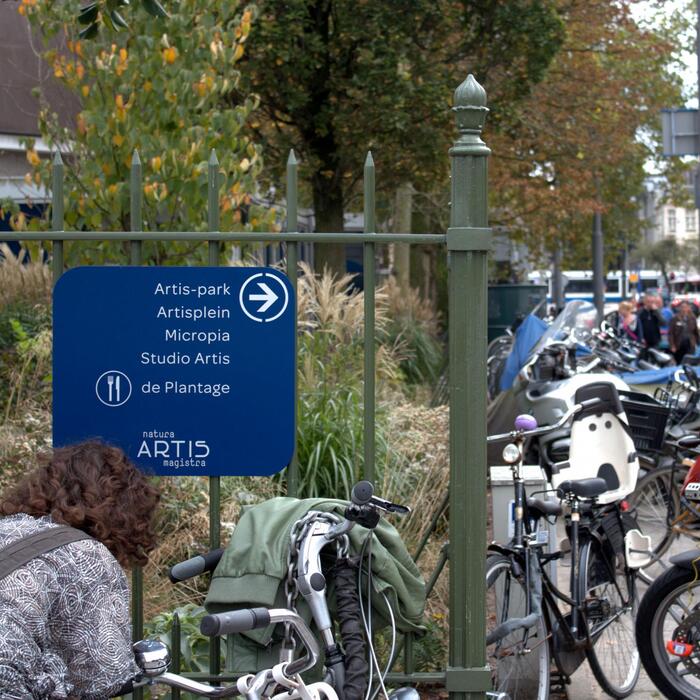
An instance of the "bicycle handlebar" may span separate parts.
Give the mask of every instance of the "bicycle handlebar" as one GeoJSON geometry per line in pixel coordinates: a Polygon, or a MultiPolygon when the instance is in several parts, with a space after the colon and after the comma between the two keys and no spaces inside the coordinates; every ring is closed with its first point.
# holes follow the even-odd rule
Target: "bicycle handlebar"
{"type": "Polygon", "coordinates": [[[177,583],[189,579],[206,572],[210,572],[214,570],[218,564],[225,550],[224,548],[219,548],[178,563],[174,565],[169,569],[168,574],[169,578],[172,583],[177,583]]]}
{"type": "Polygon", "coordinates": [[[200,625],[200,631],[206,636],[210,637],[238,633],[266,627],[271,624],[270,610],[263,608],[250,608],[208,615],[203,618],[200,625]]]}
{"type": "Polygon", "coordinates": [[[530,430],[514,430],[504,434],[500,434],[486,437],[488,443],[512,440],[519,438],[536,436],[546,434],[562,427],[576,414],[583,410],[594,406],[602,402],[600,398],[591,398],[583,401],[575,405],[555,424],[540,427],[530,430]]]}
{"type": "Polygon", "coordinates": [[[400,514],[406,514],[410,513],[410,508],[402,505],[396,504],[376,496],[374,496],[374,488],[371,482],[364,480],[354,484],[351,493],[351,501],[355,506],[362,507],[368,506],[375,509],[379,509],[388,512],[400,514]]]}
{"type": "Polygon", "coordinates": [[[315,666],[320,654],[318,642],[306,623],[298,614],[290,610],[280,608],[276,609],[254,608],[208,615],[203,618],[199,630],[208,637],[242,632],[282,622],[291,623],[306,649],[305,655],[289,663],[285,669],[285,675],[293,676],[303,672],[315,666]]]}

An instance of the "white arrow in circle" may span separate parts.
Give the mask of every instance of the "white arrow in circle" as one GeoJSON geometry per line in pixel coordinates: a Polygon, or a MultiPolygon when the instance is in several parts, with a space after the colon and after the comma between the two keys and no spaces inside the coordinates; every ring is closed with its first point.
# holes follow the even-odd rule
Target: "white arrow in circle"
{"type": "Polygon", "coordinates": [[[268,285],[263,282],[257,282],[258,286],[266,293],[262,294],[252,294],[248,297],[252,301],[261,301],[266,302],[258,309],[258,313],[263,313],[269,309],[275,302],[279,298],[278,295],[273,292],[268,285]]]}

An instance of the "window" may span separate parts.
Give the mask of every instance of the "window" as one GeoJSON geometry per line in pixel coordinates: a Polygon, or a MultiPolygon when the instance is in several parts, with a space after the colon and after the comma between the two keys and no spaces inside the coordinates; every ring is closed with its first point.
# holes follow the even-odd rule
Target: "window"
{"type": "Polygon", "coordinates": [[[686,210],[686,232],[696,232],[696,210],[686,210]]]}
{"type": "Polygon", "coordinates": [[[668,229],[669,233],[676,233],[676,212],[675,208],[668,208],[668,229]]]}
{"type": "Polygon", "coordinates": [[[572,294],[581,293],[592,294],[593,292],[593,279],[576,279],[572,280],[570,279],[565,287],[565,294],[572,294]]]}

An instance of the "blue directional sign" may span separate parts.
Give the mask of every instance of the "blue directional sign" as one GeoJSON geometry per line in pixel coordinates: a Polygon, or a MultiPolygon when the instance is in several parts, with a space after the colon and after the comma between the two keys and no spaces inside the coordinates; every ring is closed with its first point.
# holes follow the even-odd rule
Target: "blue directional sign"
{"type": "Polygon", "coordinates": [[[270,475],[287,466],[293,455],[295,431],[295,297],[287,277],[279,271],[271,268],[85,267],[68,270],[57,283],[54,293],[53,401],[53,440],[56,447],[94,438],[119,446],[142,469],[160,475],[270,475]]]}

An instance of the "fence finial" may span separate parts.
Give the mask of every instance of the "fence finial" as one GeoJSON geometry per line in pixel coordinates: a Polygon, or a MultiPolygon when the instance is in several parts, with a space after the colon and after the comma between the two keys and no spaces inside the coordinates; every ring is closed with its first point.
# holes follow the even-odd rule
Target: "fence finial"
{"type": "Polygon", "coordinates": [[[54,156],[53,161],[53,165],[63,165],[63,161],[60,152],[61,151],[57,149],[54,156]]]}
{"type": "Polygon", "coordinates": [[[135,148],[132,154],[131,165],[131,167],[137,166],[141,165],[141,162],[139,154],[138,149],[135,148]]]}
{"type": "Polygon", "coordinates": [[[364,165],[365,168],[369,167],[373,168],[375,164],[373,159],[371,150],[368,150],[366,158],[364,165]]]}
{"type": "Polygon", "coordinates": [[[470,73],[461,85],[455,90],[453,111],[456,115],[457,125],[460,132],[481,131],[484,125],[485,119],[488,112],[486,91],[470,73]]]}
{"type": "Polygon", "coordinates": [[[298,163],[294,150],[295,149],[290,149],[290,150],[287,163],[289,165],[297,165],[298,163]]]}
{"type": "Polygon", "coordinates": [[[213,148],[212,147],[208,163],[212,166],[217,166],[219,165],[219,161],[216,152],[217,151],[213,148]]]}

